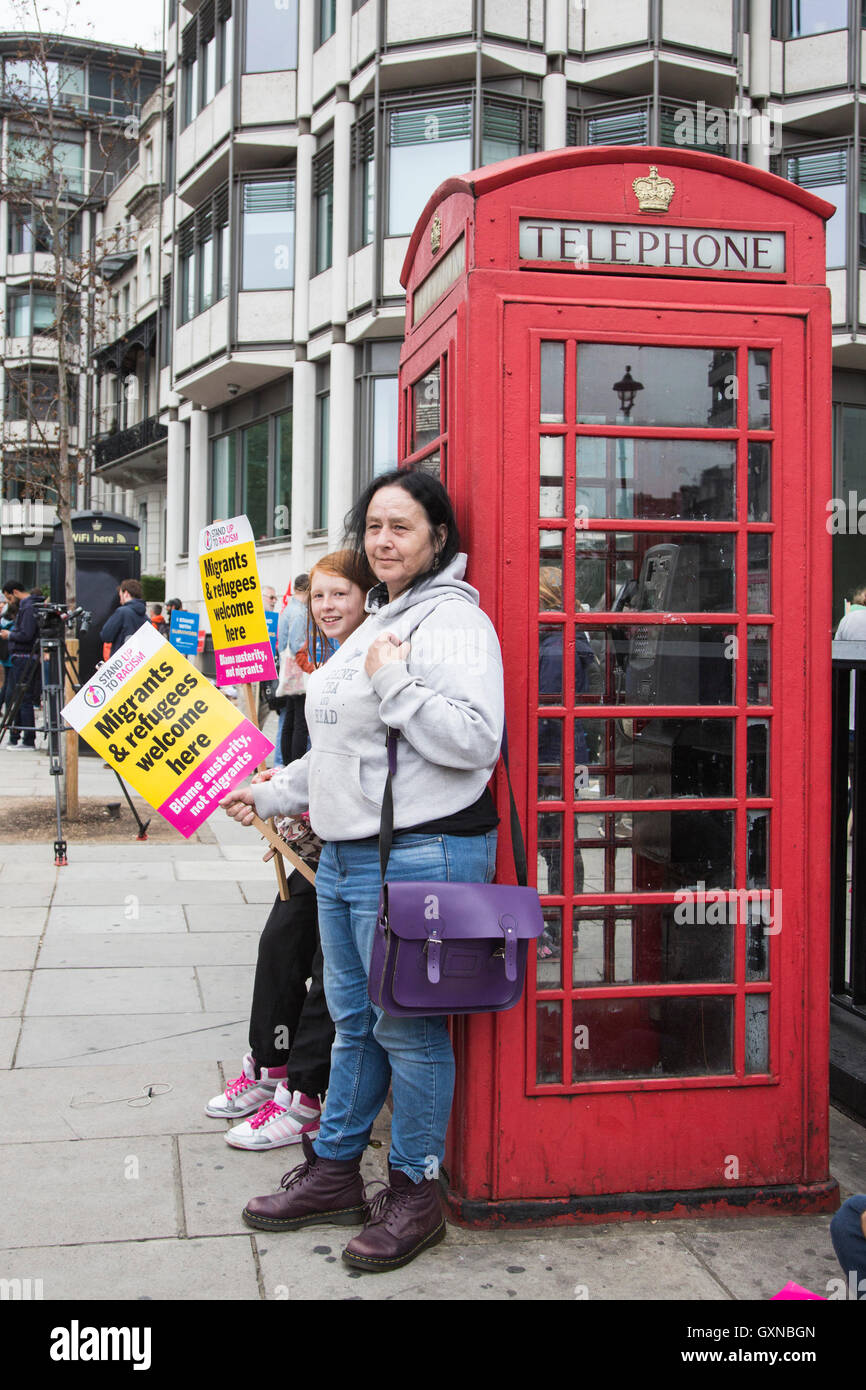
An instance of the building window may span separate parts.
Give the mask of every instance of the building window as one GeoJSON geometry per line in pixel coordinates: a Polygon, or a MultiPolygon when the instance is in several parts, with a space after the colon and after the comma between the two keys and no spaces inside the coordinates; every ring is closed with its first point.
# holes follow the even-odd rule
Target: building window
{"type": "Polygon", "coordinates": [[[179,290],[178,321],[180,325],[206,310],[229,293],[228,241],[228,225],[229,219],[228,186],[224,185],[191,217],[181,224],[177,233],[179,290]]]}
{"type": "MultiPolygon", "coordinates": [[[[4,412],[7,419],[56,422],[58,418],[59,402],[59,379],[56,369],[32,367],[28,369],[7,369],[5,373],[5,393],[4,412]]],[[[69,424],[74,424],[77,417],[77,392],[74,378],[70,377],[68,383],[69,424]]]]}
{"type": "Polygon", "coordinates": [[[836,490],[837,496],[846,497],[852,491],[859,497],[866,495],[866,407],[845,404],[834,406],[835,421],[834,440],[836,447],[836,490]]]}
{"type": "Polygon", "coordinates": [[[848,0],[774,0],[772,8],[772,37],[784,39],[797,38],[837,30],[848,29],[848,0]]]}
{"type": "MultiPolygon", "coordinates": [[[[468,94],[462,100],[387,110],[386,119],[388,154],[388,196],[387,235],[410,235],[425,205],[439,183],[451,175],[472,168],[475,161],[473,134],[473,98],[468,94]]],[[[525,98],[510,99],[485,93],[481,101],[480,158],[484,164],[536,151],[541,148],[542,104],[525,98]]]]}
{"type": "Polygon", "coordinates": [[[246,21],[244,63],[243,70],[247,73],[292,70],[297,69],[298,33],[298,0],[285,0],[278,6],[271,0],[246,0],[246,21]]]}
{"type": "Polygon", "coordinates": [[[293,287],[295,217],[295,182],[293,177],[256,182],[245,182],[242,186],[242,270],[241,287],[245,290],[288,289],[293,287]]]}
{"type": "Polygon", "coordinates": [[[7,308],[8,335],[15,338],[28,338],[32,335],[51,335],[55,330],[55,294],[50,291],[29,291],[22,292],[10,291],[8,295],[7,308]]]}
{"type": "Polygon", "coordinates": [[[333,235],[333,145],[330,145],[315,157],[313,164],[314,233],[315,241],[314,258],[314,274],[319,274],[332,265],[333,235]]]}
{"type": "Polygon", "coordinates": [[[422,106],[388,112],[389,181],[387,235],[410,235],[431,194],[440,183],[456,171],[469,170],[472,166],[472,108],[469,100],[451,105],[422,106]]]}
{"type": "Polygon", "coordinates": [[[375,119],[371,114],[352,127],[352,168],[351,172],[353,221],[352,226],[352,248],[356,250],[375,241],[375,119]]]}
{"type": "Polygon", "coordinates": [[[847,178],[848,153],[846,148],[827,149],[823,148],[805,153],[786,153],[784,159],[785,177],[801,186],[818,192],[820,196],[835,204],[836,211],[826,224],[826,265],[828,269],[845,267],[847,260],[847,178]]]}
{"type": "Polygon", "coordinates": [[[152,254],[150,246],[144,248],[142,260],[142,300],[146,301],[150,299],[152,291],[152,254]]]}
{"type": "Polygon", "coordinates": [[[164,136],[165,146],[165,165],[164,169],[165,195],[174,190],[175,141],[174,136],[174,106],[166,112],[165,121],[165,132],[164,136]]]}
{"type": "Polygon", "coordinates": [[[330,442],[330,367],[328,363],[319,363],[316,369],[316,423],[315,446],[315,483],[313,525],[314,530],[325,530],[328,525],[329,454],[330,442]]]}
{"type": "Polygon", "coordinates": [[[336,27],[336,0],[317,0],[316,11],[316,34],[315,47],[319,47],[323,44],[334,34],[336,27]]]}
{"type": "Polygon", "coordinates": [[[248,425],[221,435],[213,440],[211,451],[211,516],[216,520],[243,514],[248,516],[256,540],[286,535],[290,527],[291,491],[292,411],[266,417],[248,425]]]}
{"type": "Polygon", "coordinates": [[[361,489],[373,477],[396,468],[399,460],[398,439],[398,372],[401,341],[368,341],[359,347],[356,383],[357,455],[357,479],[361,489]]]}
{"type": "Polygon", "coordinates": [[[273,534],[289,536],[291,532],[293,413],[289,411],[278,416],[276,420],[275,451],[275,483],[273,515],[274,519],[273,534]]]}
{"type": "Polygon", "coordinates": [[[80,107],[84,104],[85,68],[50,59],[43,63],[40,59],[7,59],[4,64],[4,89],[6,96],[24,103],[45,103],[50,99],[54,105],[80,107]]]}
{"type": "Polygon", "coordinates": [[[184,29],[181,40],[182,90],[182,124],[184,128],[208,104],[231,77],[232,27],[231,22],[231,0],[219,0],[219,6],[212,0],[205,0],[195,17],[184,29]]]}
{"type": "Polygon", "coordinates": [[[84,149],[82,144],[71,141],[56,141],[50,145],[47,139],[12,131],[9,137],[9,146],[7,162],[7,174],[10,182],[47,189],[55,183],[65,186],[69,194],[84,193],[84,149]]]}
{"type": "Polygon", "coordinates": [[[172,331],[171,301],[172,297],[172,277],[169,275],[163,278],[160,312],[160,368],[167,367],[171,363],[172,331]]]}

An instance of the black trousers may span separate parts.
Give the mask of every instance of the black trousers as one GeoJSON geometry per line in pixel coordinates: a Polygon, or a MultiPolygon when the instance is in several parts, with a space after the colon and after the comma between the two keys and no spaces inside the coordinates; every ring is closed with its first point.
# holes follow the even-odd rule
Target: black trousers
{"type": "Polygon", "coordinates": [[[290,1091],[298,1090],[308,1095],[324,1094],[328,1087],[334,1027],[325,1003],[322,952],[318,929],[316,896],[314,886],[296,869],[288,878],[290,897],[284,902],[277,896],[260,939],[254,985],[249,1037],[250,1049],[258,1067],[288,1066],[286,1085],[290,1091]],[[311,977],[309,992],[305,981],[311,977]]]}
{"type": "Polygon", "coordinates": [[[304,756],[307,750],[308,733],[305,717],[305,695],[288,696],[281,740],[281,754],[284,765],[304,756]]]}

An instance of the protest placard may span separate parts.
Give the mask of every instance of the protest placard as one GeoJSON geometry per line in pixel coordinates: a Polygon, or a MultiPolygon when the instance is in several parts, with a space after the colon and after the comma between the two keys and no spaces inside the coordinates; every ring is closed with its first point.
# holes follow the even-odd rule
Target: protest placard
{"type": "Polygon", "coordinates": [[[195,654],[198,650],[199,624],[200,620],[198,614],[178,609],[172,610],[169,634],[169,641],[177,650],[185,654],[195,654]]]}
{"type": "Polygon", "coordinates": [[[216,808],[230,786],[252,773],[274,745],[178,651],[147,622],[94,674],[62,712],[65,720],[152,806],[187,838],[216,808]]]}
{"type": "Polygon", "coordinates": [[[270,641],[257,569],[255,545],[250,524],[245,515],[205,527],[200,534],[199,559],[202,588],[210,621],[214,650],[217,685],[234,685],[275,679],[276,667],[270,641]]]}

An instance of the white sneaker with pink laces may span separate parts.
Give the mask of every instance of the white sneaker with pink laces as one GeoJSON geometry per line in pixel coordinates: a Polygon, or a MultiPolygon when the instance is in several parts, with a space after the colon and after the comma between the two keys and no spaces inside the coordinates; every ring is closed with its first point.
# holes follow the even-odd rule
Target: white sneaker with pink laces
{"type": "Polygon", "coordinates": [[[280,1074],[274,1075],[274,1069],[261,1068],[259,1078],[255,1074],[255,1064],[252,1054],[248,1053],[244,1058],[242,1074],[227,1084],[224,1092],[210,1100],[206,1107],[206,1113],[209,1117],[233,1120],[250,1114],[260,1109],[264,1103],[272,1100],[278,1086],[285,1075],[285,1066],[276,1069],[280,1074]]]}
{"type": "Polygon", "coordinates": [[[224,1136],[227,1143],[234,1147],[253,1150],[269,1149],[301,1142],[302,1136],[306,1134],[311,1139],[318,1135],[322,1108],[319,1100],[297,1091],[291,1094],[281,1081],[272,1100],[265,1104],[252,1119],[244,1122],[227,1131],[224,1136]]]}

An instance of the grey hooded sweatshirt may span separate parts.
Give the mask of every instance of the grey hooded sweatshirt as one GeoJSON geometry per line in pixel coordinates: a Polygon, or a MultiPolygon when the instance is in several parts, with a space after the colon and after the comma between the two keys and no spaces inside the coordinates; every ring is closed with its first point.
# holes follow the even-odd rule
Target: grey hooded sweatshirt
{"type": "Polygon", "coordinates": [[[478,592],[463,580],[467,556],[460,554],[440,572],[388,603],[383,585],[371,591],[367,599],[368,618],[310,679],[305,706],[311,746],[307,754],[252,788],[257,812],[262,818],[309,811],[312,828],[324,840],[356,840],[378,835],[387,769],[386,727],[398,731],[397,770],[393,785],[395,830],[463,811],[480,797],[498,760],[504,717],[503,669],[499,643],[493,625],[478,605],[478,592]],[[411,645],[408,659],[388,662],[369,679],[363,668],[371,642],[388,631],[411,645]]]}

